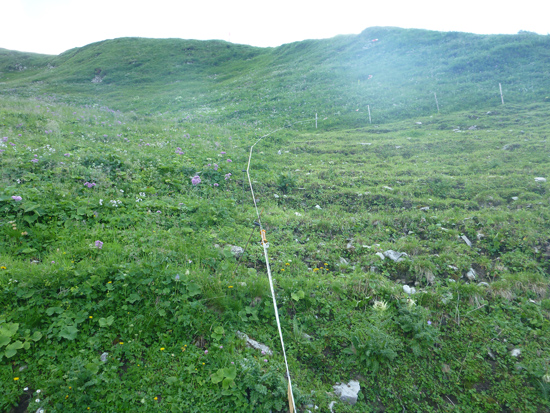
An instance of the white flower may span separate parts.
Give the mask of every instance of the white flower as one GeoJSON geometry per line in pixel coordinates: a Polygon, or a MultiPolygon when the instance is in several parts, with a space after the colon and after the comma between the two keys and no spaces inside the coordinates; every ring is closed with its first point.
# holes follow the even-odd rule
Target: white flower
{"type": "Polygon", "coordinates": [[[415,306],[416,304],[415,300],[414,300],[410,298],[407,299],[407,304],[408,308],[411,308],[415,306]]]}
{"type": "Polygon", "coordinates": [[[549,383],[550,383],[550,374],[545,374],[547,375],[544,375],[542,379],[543,379],[544,382],[549,383]]]}
{"type": "Polygon", "coordinates": [[[139,195],[140,197],[144,197],[147,195],[143,192],[140,192],[139,195]]]}
{"type": "Polygon", "coordinates": [[[41,393],[41,390],[39,389],[37,390],[36,391],[37,394],[41,393]]]}
{"type": "Polygon", "coordinates": [[[40,403],[40,399],[36,399],[35,401],[36,403],[40,403]]]}
{"type": "Polygon", "coordinates": [[[120,192],[123,193],[124,193],[124,190],[121,189],[120,192]]]}
{"type": "Polygon", "coordinates": [[[26,387],[25,386],[24,391],[28,391],[28,387],[26,387]]]}
{"type": "Polygon", "coordinates": [[[102,205],[103,205],[103,199],[100,199],[99,204],[102,205]]]}
{"type": "Polygon", "coordinates": [[[384,301],[377,301],[375,300],[373,307],[374,310],[377,311],[386,311],[387,309],[387,303],[384,301]]]}

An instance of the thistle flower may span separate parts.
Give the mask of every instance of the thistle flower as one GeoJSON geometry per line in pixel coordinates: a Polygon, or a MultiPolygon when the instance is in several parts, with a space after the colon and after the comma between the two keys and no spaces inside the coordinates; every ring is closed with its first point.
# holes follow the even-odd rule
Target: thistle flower
{"type": "Polygon", "coordinates": [[[386,302],[384,301],[377,301],[375,300],[373,307],[374,310],[376,311],[380,311],[382,312],[387,310],[388,306],[386,302]]]}
{"type": "Polygon", "coordinates": [[[197,175],[195,176],[191,179],[192,186],[193,185],[195,186],[201,183],[201,178],[197,175]]]}
{"type": "Polygon", "coordinates": [[[99,248],[97,249],[102,249],[103,245],[103,242],[99,240],[96,240],[95,243],[95,247],[99,248]]]}

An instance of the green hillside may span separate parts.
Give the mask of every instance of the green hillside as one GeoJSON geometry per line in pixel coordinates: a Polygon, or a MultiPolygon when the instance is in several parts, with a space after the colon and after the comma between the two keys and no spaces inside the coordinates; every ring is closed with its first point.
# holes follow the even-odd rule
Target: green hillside
{"type": "Polygon", "coordinates": [[[549,37],[528,34],[491,36],[371,27],[359,35],[300,42],[273,48],[259,48],[216,41],[125,39],[108,40],[51,56],[0,50],[0,412],[288,412],[287,380],[256,212],[245,171],[248,165],[261,224],[266,233],[275,296],[298,412],[546,412],[550,410],[550,157],[549,37]],[[355,405],[340,400],[332,386],[356,380],[361,387],[355,405]],[[248,347],[240,332],[269,347],[271,352],[248,347]],[[505,104],[501,103],[498,83],[503,85],[505,104]]]}
{"type": "Polygon", "coordinates": [[[279,122],[310,117],[315,113],[335,125],[359,126],[365,123],[367,104],[371,108],[375,123],[437,113],[434,96],[436,92],[443,113],[483,107],[489,102],[497,105],[500,101],[498,84],[502,83],[506,100],[515,103],[541,102],[546,98],[550,87],[550,37],[526,33],[515,35],[479,35],[381,27],[368,29],[358,35],[340,36],[326,40],[312,40],[288,44],[275,48],[258,48],[219,41],[159,40],[132,38],[109,40],[70,50],[58,56],[40,56],[3,51],[0,55],[0,93],[24,96],[50,93],[64,101],[105,105],[117,110],[145,113],[170,112],[186,117],[200,117],[217,122],[274,120],[279,122]],[[101,79],[101,83],[92,83],[92,79],[101,79]]]}

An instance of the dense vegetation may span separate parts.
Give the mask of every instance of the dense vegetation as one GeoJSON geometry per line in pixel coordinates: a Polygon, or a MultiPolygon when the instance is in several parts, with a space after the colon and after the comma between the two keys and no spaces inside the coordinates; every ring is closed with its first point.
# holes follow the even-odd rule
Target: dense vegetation
{"type": "Polygon", "coordinates": [[[459,411],[464,412],[541,412],[550,410],[549,300],[550,200],[545,178],[549,178],[549,38],[526,33],[511,36],[484,36],[372,27],[359,35],[295,43],[268,50],[226,43],[176,40],[120,39],[101,42],[50,57],[0,50],[0,412],[135,411],[288,411],[285,373],[255,212],[245,177],[250,145],[267,132],[282,128],[256,145],[249,170],[268,241],[277,300],[298,410],[328,409],[333,384],[356,379],[362,384],[357,405],[334,404],[333,412],[459,411]],[[237,330],[272,348],[272,356],[246,347],[237,330]],[[407,254],[395,261],[383,254],[389,250],[407,254]],[[234,245],[246,250],[240,258],[230,251],[234,245]],[[506,105],[501,105],[498,83],[503,85],[506,105]],[[436,91],[442,113],[438,114],[432,96],[436,91]],[[373,111],[370,124],[366,104],[373,111]]]}

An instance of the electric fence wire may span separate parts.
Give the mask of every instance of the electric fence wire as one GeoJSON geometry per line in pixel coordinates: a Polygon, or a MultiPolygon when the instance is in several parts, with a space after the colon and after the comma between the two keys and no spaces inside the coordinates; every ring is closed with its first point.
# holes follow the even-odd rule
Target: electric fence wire
{"type": "Polygon", "coordinates": [[[316,119],[307,119],[309,120],[300,121],[280,128],[260,137],[250,148],[249,157],[246,172],[255,209],[257,217],[257,221],[260,228],[260,231],[266,264],[266,266],[271,293],[273,301],[275,315],[280,339],[285,363],[288,382],[288,393],[290,409],[291,413],[296,411],[289,368],[285,348],[278,312],[275,294],[267,249],[269,246],[265,235],[265,231],[262,226],[260,215],[257,204],[249,171],[254,146],[267,137],[274,134],[279,131],[296,124],[314,121],[316,119]]]}

